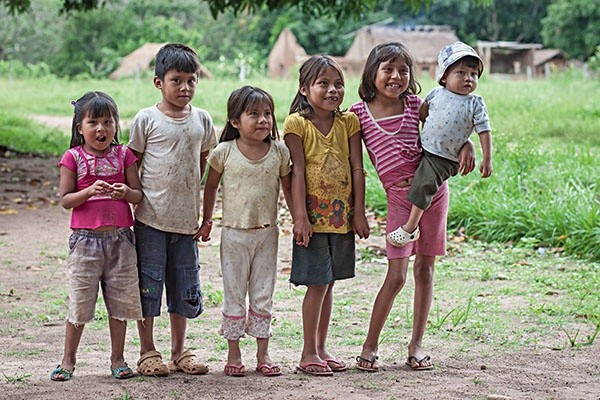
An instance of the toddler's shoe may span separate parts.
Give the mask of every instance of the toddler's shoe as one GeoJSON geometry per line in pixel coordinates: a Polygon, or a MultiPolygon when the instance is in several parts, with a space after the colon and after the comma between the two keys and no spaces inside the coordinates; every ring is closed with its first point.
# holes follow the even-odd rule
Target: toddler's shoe
{"type": "Polygon", "coordinates": [[[394,246],[398,247],[402,247],[408,243],[418,240],[420,236],[420,230],[418,226],[412,233],[406,232],[401,226],[393,231],[387,234],[386,238],[388,242],[394,246]]]}

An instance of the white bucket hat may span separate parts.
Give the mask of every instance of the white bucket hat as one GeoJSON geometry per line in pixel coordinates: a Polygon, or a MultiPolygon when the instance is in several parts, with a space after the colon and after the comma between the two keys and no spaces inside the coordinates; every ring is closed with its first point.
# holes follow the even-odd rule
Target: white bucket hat
{"type": "Polygon", "coordinates": [[[479,60],[479,69],[478,74],[480,77],[483,72],[483,61],[481,58],[473,48],[464,43],[459,41],[444,47],[440,50],[438,57],[438,65],[437,82],[441,85],[441,79],[448,68],[457,61],[467,56],[472,56],[479,60]]]}

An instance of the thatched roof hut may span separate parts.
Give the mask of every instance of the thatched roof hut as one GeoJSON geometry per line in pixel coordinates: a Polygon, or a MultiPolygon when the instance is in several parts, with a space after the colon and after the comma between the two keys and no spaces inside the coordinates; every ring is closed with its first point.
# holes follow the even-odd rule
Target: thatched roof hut
{"type": "MultiPolygon", "coordinates": [[[[118,68],[110,74],[110,79],[119,79],[124,77],[139,76],[141,72],[150,69],[151,64],[161,47],[167,43],[147,43],[142,46],[123,58],[122,62],[118,68]]],[[[201,65],[200,72],[200,78],[208,79],[212,79],[212,75],[205,66],[201,65]]]]}
{"type": "Polygon", "coordinates": [[[268,76],[272,78],[290,78],[290,69],[294,66],[299,64],[306,60],[308,57],[304,48],[297,42],[296,38],[289,28],[285,28],[281,32],[268,57],[268,76]]]}
{"type": "Polygon", "coordinates": [[[342,65],[348,74],[360,74],[370,51],[377,45],[385,42],[392,41],[400,42],[406,46],[415,59],[416,63],[416,74],[419,75],[426,70],[433,79],[435,76],[438,53],[443,46],[450,44],[459,40],[452,28],[448,26],[422,26],[402,27],[380,26],[367,26],[357,31],[355,38],[342,60],[342,65]]]}

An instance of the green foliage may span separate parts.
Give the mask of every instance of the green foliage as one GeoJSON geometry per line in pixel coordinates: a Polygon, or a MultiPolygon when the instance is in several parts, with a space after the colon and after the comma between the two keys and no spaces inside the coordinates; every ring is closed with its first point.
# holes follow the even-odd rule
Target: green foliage
{"type": "MultiPolygon", "coordinates": [[[[450,178],[451,196],[449,215],[449,231],[463,229],[469,237],[475,237],[489,242],[518,243],[544,251],[558,251],[600,261],[600,177],[597,172],[597,160],[600,156],[600,119],[599,82],[587,80],[571,72],[557,75],[548,80],[520,81],[497,81],[490,77],[483,79],[477,91],[486,99],[491,116],[495,148],[493,176],[482,180],[476,170],[468,176],[450,178]]],[[[160,95],[152,85],[149,77],[142,81],[133,79],[120,81],[92,80],[79,82],[57,79],[0,81],[0,90],[13,95],[0,99],[0,144],[22,151],[62,154],[68,145],[68,133],[37,125],[20,116],[35,113],[67,116],[72,110],[69,102],[88,90],[104,90],[116,99],[123,121],[129,121],[140,108],[160,99],[160,95]]],[[[220,79],[201,82],[193,104],[209,110],[217,127],[224,125],[227,97],[231,91],[243,84],[237,80],[220,79]]],[[[256,77],[248,83],[264,88],[274,95],[276,107],[275,114],[280,128],[287,113],[290,100],[297,89],[295,80],[272,80],[256,77]]],[[[385,193],[369,160],[365,154],[365,168],[367,172],[367,207],[377,214],[386,215],[385,193]]],[[[346,108],[358,99],[354,89],[359,81],[351,77],[347,81],[346,108]]],[[[498,273],[492,270],[480,272],[480,280],[490,279],[498,273]]],[[[423,79],[424,93],[436,83],[423,79]]],[[[474,135],[475,144],[480,161],[479,146],[474,135]]]]}
{"type": "Polygon", "coordinates": [[[388,15],[394,16],[397,21],[407,22],[411,15],[415,23],[422,24],[449,25],[455,29],[458,37],[462,40],[474,44],[476,40],[484,40],[495,41],[499,40],[533,42],[537,43],[541,42],[540,31],[541,20],[546,14],[546,10],[551,0],[538,0],[534,1],[524,0],[467,1],[455,0],[438,0],[431,2],[430,7],[418,7],[416,16],[411,10],[408,4],[401,0],[391,0],[391,6],[387,7],[388,15]]]}
{"type": "MultiPolygon", "coordinates": [[[[471,2],[449,1],[447,9],[439,8],[429,0],[394,0],[390,2],[321,0],[276,1],[248,0],[236,2],[216,0],[161,0],[157,1],[143,0],[81,0],[40,0],[26,5],[27,13],[12,15],[9,8],[0,8],[0,16],[6,23],[0,26],[0,60],[20,60],[27,64],[43,63],[50,66],[52,74],[80,79],[108,76],[119,64],[123,57],[147,42],[183,42],[196,49],[203,64],[218,65],[217,76],[238,76],[243,70],[246,76],[265,71],[269,50],[284,27],[290,27],[308,53],[344,54],[353,39],[353,32],[364,25],[389,20],[390,15],[395,15],[393,23],[402,24],[424,23],[431,24],[436,16],[447,15],[449,20],[440,21],[444,24],[472,20],[463,13],[455,13],[455,9],[471,11],[472,5],[491,4],[491,0],[475,0],[471,2]],[[422,10],[418,19],[413,13],[422,10]]],[[[459,30],[460,38],[473,38],[477,35],[468,36],[468,26],[463,24],[464,34],[459,30]]],[[[4,0],[7,7],[18,0],[4,0]]],[[[533,31],[538,33],[538,24],[532,23],[533,31]]],[[[518,15],[530,15],[525,12],[518,15]]]]}
{"type": "Polygon", "coordinates": [[[26,118],[13,115],[0,110],[0,145],[19,152],[34,152],[43,156],[59,154],[68,148],[69,138],[63,135],[54,129],[39,125],[26,118]]]}
{"type": "MultiPolygon", "coordinates": [[[[337,0],[304,0],[300,1],[286,0],[242,0],[238,1],[220,0],[208,0],[212,14],[216,18],[219,12],[231,11],[236,15],[245,12],[255,12],[263,7],[267,7],[271,10],[294,6],[298,8],[300,12],[313,17],[332,16],[340,20],[347,20],[351,18],[358,19],[373,8],[376,3],[374,0],[348,0],[341,2],[337,0]]],[[[419,4],[422,1],[418,0],[419,4]]]]}
{"type": "Polygon", "coordinates": [[[600,46],[599,44],[596,48],[594,55],[592,55],[588,61],[589,68],[598,73],[600,73],[600,46]]]}
{"type": "Polygon", "coordinates": [[[548,14],[542,21],[542,36],[546,45],[550,47],[556,47],[561,49],[571,57],[586,60],[593,55],[600,42],[600,5],[597,1],[579,0],[555,0],[548,7],[548,14]]]}

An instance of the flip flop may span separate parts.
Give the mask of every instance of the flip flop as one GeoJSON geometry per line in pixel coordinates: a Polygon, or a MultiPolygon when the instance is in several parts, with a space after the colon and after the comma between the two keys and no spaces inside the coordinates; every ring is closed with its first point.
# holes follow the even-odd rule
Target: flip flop
{"type": "Polygon", "coordinates": [[[379,367],[376,363],[379,357],[375,355],[370,359],[365,358],[359,355],[356,358],[357,363],[356,368],[359,370],[367,372],[377,372],[379,371],[379,367]],[[366,363],[370,365],[369,367],[363,367],[358,364],[361,362],[366,363]]]}
{"type": "Polygon", "coordinates": [[[434,368],[434,364],[433,363],[429,365],[423,365],[424,361],[425,362],[431,361],[431,357],[428,355],[426,355],[421,358],[420,359],[414,356],[409,356],[406,361],[405,364],[411,368],[411,369],[416,371],[419,370],[430,370],[434,368]],[[413,360],[416,362],[417,366],[413,366],[412,361],[413,360]]]}
{"type": "Polygon", "coordinates": [[[133,377],[134,375],[133,370],[125,363],[124,365],[117,368],[111,368],[111,372],[112,376],[116,379],[128,379],[133,377]]]}
{"type": "Polygon", "coordinates": [[[51,380],[54,381],[62,382],[70,380],[72,377],[75,369],[74,367],[72,371],[69,371],[63,368],[59,365],[51,372],[50,377],[51,380]],[[57,375],[56,377],[54,376],[57,375]]]}
{"type": "Polygon", "coordinates": [[[263,376],[268,377],[279,376],[282,374],[281,371],[280,366],[276,364],[270,365],[266,363],[262,363],[256,367],[256,371],[262,374],[263,376]]]}
{"type": "Polygon", "coordinates": [[[246,370],[244,365],[242,364],[226,364],[224,368],[224,371],[225,375],[235,377],[244,377],[246,374],[246,370]]]}
{"type": "Polygon", "coordinates": [[[342,360],[333,357],[329,358],[325,358],[323,359],[327,364],[333,372],[342,372],[347,371],[348,367],[347,366],[342,360]]]}
{"type": "Polygon", "coordinates": [[[306,374],[316,376],[332,376],[333,372],[325,360],[321,363],[315,362],[300,363],[296,368],[300,371],[306,374]],[[312,366],[322,368],[318,371],[307,369],[312,366]]]}

